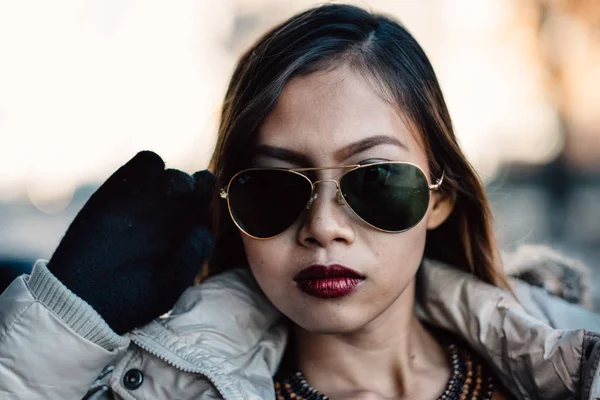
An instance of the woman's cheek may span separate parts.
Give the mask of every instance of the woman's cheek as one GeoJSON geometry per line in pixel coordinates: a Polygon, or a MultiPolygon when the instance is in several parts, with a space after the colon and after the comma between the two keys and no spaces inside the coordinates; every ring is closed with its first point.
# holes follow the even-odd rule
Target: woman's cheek
{"type": "Polygon", "coordinates": [[[379,232],[365,237],[366,246],[372,253],[374,260],[374,269],[373,273],[385,275],[404,275],[407,273],[415,274],[422,259],[424,250],[427,230],[425,224],[420,223],[410,230],[400,233],[387,233],[379,232]]]}
{"type": "Polygon", "coordinates": [[[244,237],[243,241],[248,263],[255,279],[268,297],[271,297],[273,292],[285,285],[285,269],[287,264],[286,259],[287,255],[284,247],[277,243],[277,238],[264,241],[244,237]]]}

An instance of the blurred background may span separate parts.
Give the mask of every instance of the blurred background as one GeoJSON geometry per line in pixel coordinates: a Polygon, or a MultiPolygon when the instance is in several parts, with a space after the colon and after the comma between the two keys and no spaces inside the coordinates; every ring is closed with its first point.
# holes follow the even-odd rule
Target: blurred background
{"type": "MultiPolygon", "coordinates": [[[[175,2],[140,0],[68,0],[23,2],[0,0],[0,263],[5,263],[0,273],[30,268],[32,259],[49,258],[73,217],[96,188],[117,168],[143,148],[158,152],[169,166],[189,172],[206,168],[213,148],[220,104],[238,56],[266,29],[301,10],[320,3],[306,0],[182,0],[175,2]]],[[[600,282],[600,77],[600,0],[419,0],[361,1],[349,2],[395,16],[414,34],[432,61],[445,94],[459,140],[487,186],[494,209],[497,233],[505,250],[526,243],[547,244],[585,262],[592,269],[591,282],[600,282]]],[[[593,298],[600,307],[600,294],[593,298]]]]}

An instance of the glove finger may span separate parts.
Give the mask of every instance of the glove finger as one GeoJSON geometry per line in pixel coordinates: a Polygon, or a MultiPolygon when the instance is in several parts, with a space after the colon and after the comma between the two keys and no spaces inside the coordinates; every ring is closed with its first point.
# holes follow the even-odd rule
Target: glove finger
{"type": "Polygon", "coordinates": [[[162,272],[165,278],[171,282],[171,286],[173,290],[177,290],[177,296],[193,283],[196,276],[201,270],[205,261],[209,258],[214,246],[214,239],[208,228],[201,226],[194,228],[181,244],[179,248],[174,254],[170,263],[170,268],[165,268],[162,272]]]}
{"type": "Polygon", "coordinates": [[[115,211],[133,209],[132,202],[139,209],[138,203],[132,200],[131,191],[139,189],[140,181],[152,180],[164,170],[164,164],[161,158],[155,153],[148,151],[143,151],[138,153],[130,160],[111,175],[96,191],[88,200],[70,225],[63,239],[56,250],[51,261],[59,260],[67,266],[69,257],[76,260],[84,254],[99,250],[107,240],[107,236],[119,237],[120,228],[131,226],[133,218],[124,218],[123,213],[115,211]]]}
{"type": "Polygon", "coordinates": [[[211,203],[215,189],[216,179],[215,175],[211,172],[207,170],[202,170],[192,174],[196,183],[196,189],[194,195],[194,205],[193,210],[196,225],[206,225],[210,223],[211,219],[211,203]]]}
{"type": "Polygon", "coordinates": [[[212,194],[214,182],[214,175],[207,171],[198,172],[191,176],[181,171],[168,169],[165,173],[164,181],[165,191],[170,205],[174,210],[173,223],[178,226],[180,230],[185,230],[185,234],[189,233],[189,229],[196,225],[206,225],[209,206],[212,194]]]}
{"type": "Polygon", "coordinates": [[[159,169],[164,165],[158,156],[153,153],[147,152],[137,156],[112,176],[118,179],[125,179],[133,176],[132,187],[124,188],[126,184],[115,180],[106,183],[103,190],[99,189],[86,204],[67,232],[71,238],[71,242],[84,242],[88,247],[81,251],[89,251],[91,246],[105,258],[106,263],[114,267],[151,255],[158,257],[170,254],[189,232],[194,224],[186,217],[191,201],[185,197],[191,197],[194,189],[194,182],[192,177],[180,171],[159,169]]]}
{"type": "Polygon", "coordinates": [[[111,175],[97,190],[91,197],[87,203],[85,208],[94,208],[99,207],[102,209],[108,208],[114,201],[121,202],[132,193],[138,192],[140,188],[156,180],[164,170],[164,162],[156,153],[149,151],[143,151],[138,153],[130,160],[111,175]]]}
{"type": "Polygon", "coordinates": [[[169,197],[174,197],[191,196],[195,189],[195,181],[193,177],[182,171],[175,169],[166,169],[162,178],[162,185],[166,195],[169,197]]]}
{"type": "Polygon", "coordinates": [[[180,243],[190,232],[195,223],[195,216],[193,215],[195,182],[191,175],[176,169],[167,169],[160,178],[144,191],[148,194],[145,199],[140,199],[140,204],[144,206],[139,210],[144,213],[137,218],[143,220],[149,234],[157,234],[173,245],[180,243]]]}
{"type": "Polygon", "coordinates": [[[205,198],[206,197],[210,198],[212,196],[216,182],[216,176],[211,171],[207,170],[202,170],[194,173],[193,177],[196,183],[196,187],[197,191],[199,197],[205,198]]]}
{"type": "Polygon", "coordinates": [[[141,151],[109,177],[103,186],[108,185],[120,186],[121,185],[130,186],[133,184],[144,183],[157,178],[163,171],[165,167],[164,162],[159,155],[151,151],[141,151]]]}
{"type": "Polygon", "coordinates": [[[135,195],[131,199],[135,207],[132,208],[130,204],[126,204],[131,208],[130,213],[138,215],[138,219],[143,217],[144,221],[150,218],[157,222],[159,221],[168,222],[167,220],[186,213],[189,207],[187,204],[191,203],[190,197],[192,196],[194,189],[194,181],[192,177],[186,173],[175,169],[168,169],[161,171],[160,175],[153,177],[153,179],[140,185],[137,189],[135,195]]]}
{"type": "Polygon", "coordinates": [[[163,177],[161,185],[165,197],[164,212],[170,216],[170,219],[165,222],[182,236],[177,239],[181,241],[183,237],[188,234],[194,223],[193,219],[195,181],[193,177],[186,173],[175,169],[167,169],[163,177]]]}
{"type": "Polygon", "coordinates": [[[185,199],[191,196],[194,190],[195,183],[192,177],[187,173],[174,169],[152,170],[143,180],[138,178],[138,184],[131,188],[129,199],[120,201],[121,208],[126,210],[131,216],[139,214],[145,218],[154,216],[154,219],[160,220],[162,214],[176,215],[186,213],[185,203],[191,201],[185,199]]]}

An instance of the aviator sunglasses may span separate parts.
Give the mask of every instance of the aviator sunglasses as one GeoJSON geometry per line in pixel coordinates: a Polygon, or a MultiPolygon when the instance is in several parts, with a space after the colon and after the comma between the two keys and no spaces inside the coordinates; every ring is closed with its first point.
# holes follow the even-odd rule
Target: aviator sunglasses
{"type": "Polygon", "coordinates": [[[444,171],[435,184],[429,184],[426,175],[420,167],[406,162],[378,162],[369,164],[313,168],[255,168],[245,169],[235,174],[226,186],[220,190],[220,197],[227,200],[230,215],[234,223],[244,234],[256,239],[268,239],[278,236],[295,223],[304,211],[309,209],[318,196],[314,186],[319,183],[335,183],[337,191],[337,200],[340,205],[347,205],[357,217],[375,229],[386,232],[397,233],[409,230],[420,222],[427,212],[430,199],[430,191],[439,189],[444,177],[444,171]],[[347,169],[338,180],[317,180],[313,182],[305,173],[331,169],[347,169]]]}

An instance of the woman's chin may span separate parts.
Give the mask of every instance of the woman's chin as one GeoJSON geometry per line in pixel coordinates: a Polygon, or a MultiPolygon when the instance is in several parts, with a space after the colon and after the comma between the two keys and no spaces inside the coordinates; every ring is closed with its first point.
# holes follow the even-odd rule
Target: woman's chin
{"type": "Polygon", "coordinates": [[[363,327],[369,322],[364,313],[330,313],[312,313],[309,315],[294,315],[293,318],[288,317],[296,327],[304,331],[316,334],[330,335],[343,334],[348,334],[359,331],[363,327]]]}

